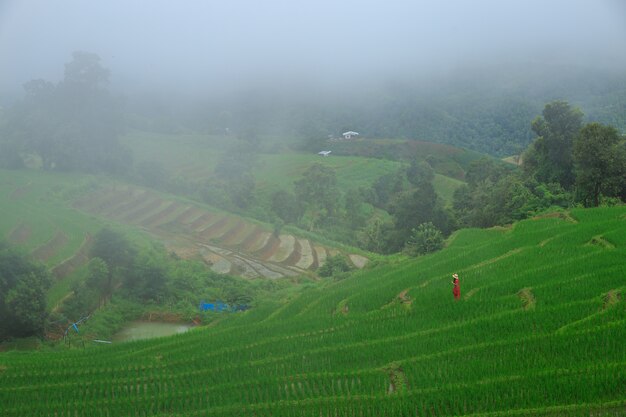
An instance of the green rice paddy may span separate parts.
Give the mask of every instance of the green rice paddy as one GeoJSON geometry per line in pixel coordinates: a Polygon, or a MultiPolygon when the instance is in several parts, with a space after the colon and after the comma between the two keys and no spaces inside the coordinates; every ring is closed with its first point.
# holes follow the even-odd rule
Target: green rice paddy
{"type": "Polygon", "coordinates": [[[57,352],[0,353],[0,416],[468,416],[610,416],[626,414],[626,302],[626,207],[572,210],[567,216],[553,216],[523,221],[510,228],[457,231],[446,250],[412,260],[390,259],[339,282],[323,281],[291,297],[289,301],[261,300],[250,311],[224,316],[217,325],[166,338],[96,346],[57,352]],[[452,298],[451,273],[460,275],[462,298],[458,302],[452,298]]]}

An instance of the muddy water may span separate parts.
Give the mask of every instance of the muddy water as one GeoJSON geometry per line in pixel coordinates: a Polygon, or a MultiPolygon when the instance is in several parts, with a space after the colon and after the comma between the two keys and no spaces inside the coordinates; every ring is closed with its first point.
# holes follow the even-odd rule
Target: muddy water
{"type": "Polygon", "coordinates": [[[145,339],[168,336],[188,331],[192,326],[184,324],[176,323],[148,322],[142,321],[136,321],[130,323],[112,337],[112,341],[125,341],[145,339]]]}

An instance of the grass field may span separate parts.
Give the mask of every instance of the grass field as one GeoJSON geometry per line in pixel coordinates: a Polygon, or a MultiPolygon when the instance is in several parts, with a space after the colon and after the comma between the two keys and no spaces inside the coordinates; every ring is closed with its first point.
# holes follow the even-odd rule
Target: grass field
{"type": "Polygon", "coordinates": [[[289,301],[265,300],[247,312],[224,316],[218,325],[171,337],[58,352],[0,353],[0,416],[243,416],[614,416],[626,414],[626,302],[626,232],[626,207],[572,210],[569,216],[557,215],[523,221],[508,229],[462,230],[453,235],[446,250],[413,260],[392,259],[338,282],[324,281],[292,296],[289,301]],[[453,272],[460,274],[462,299],[454,302],[450,280],[453,272]]]}
{"type": "MultiPolygon", "coordinates": [[[[293,191],[293,182],[301,177],[312,164],[319,163],[334,169],[340,189],[345,190],[371,186],[380,176],[396,172],[405,165],[397,161],[372,157],[332,155],[328,157],[322,157],[313,152],[309,153],[283,152],[279,153],[261,153],[252,171],[260,198],[267,199],[271,193],[280,189],[293,191]]],[[[124,137],[123,142],[132,149],[137,161],[157,161],[173,175],[193,181],[200,181],[208,178],[213,174],[216,164],[232,138],[222,136],[196,135],[167,135],[134,131],[124,137]]],[[[437,155],[436,165],[446,172],[454,172],[456,176],[464,176],[463,166],[477,158],[477,154],[444,145],[431,144],[424,142],[415,142],[410,145],[411,152],[428,152],[437,155]]],[[[434,185],[437,192],[447,203],[451,203],[453,191],[463,182],[455,178],[437,173],[434,185]]],[[[395,141],[385,140],[371,142],[381,146],[389,146],[390,141],[399,145],[407,141],[395,141]]],[[[355,146],[362,147],[364,143],[358,142],[355,146]]],[[[342,147],[349,146],[343,142],[342,147]]]]}

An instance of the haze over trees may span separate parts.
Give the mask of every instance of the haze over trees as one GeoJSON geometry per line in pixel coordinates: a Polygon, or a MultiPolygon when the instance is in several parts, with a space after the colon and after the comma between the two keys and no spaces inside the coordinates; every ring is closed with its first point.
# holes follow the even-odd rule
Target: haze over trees
{"type": "MultiPolygon", "coordinates": [[[[73,53],[72,60],[65,65],[63,81],[55,83],[41,79],[32,80],[24,84],[25,97],[9,109],[5,126],[5,142],[10,150],[26,153],[31,153],[39,157],[44,170],[120,173],[128,172],[133,160],[128,151],[119,144],[118,137],[124,127],[120,100],[111,95],[107,89],[109,81],[109,71],[102,66],[97,54],[79,51],[73,53]]],[[[10,162],[5,165],[15,165],[10,162]]]]}

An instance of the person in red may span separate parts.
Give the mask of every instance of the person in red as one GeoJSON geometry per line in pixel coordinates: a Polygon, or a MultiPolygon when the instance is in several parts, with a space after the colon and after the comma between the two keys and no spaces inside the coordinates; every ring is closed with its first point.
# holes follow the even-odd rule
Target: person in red
{"type": "Polygon", "coordinates": [[[453,293],[455,301],[460,299],[460,287],[458,274],[454,273],[456,274],[451,275],[453,276],[453,278],[452,282],[454,286],[453,289],[453,293]]]}

